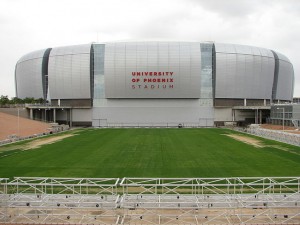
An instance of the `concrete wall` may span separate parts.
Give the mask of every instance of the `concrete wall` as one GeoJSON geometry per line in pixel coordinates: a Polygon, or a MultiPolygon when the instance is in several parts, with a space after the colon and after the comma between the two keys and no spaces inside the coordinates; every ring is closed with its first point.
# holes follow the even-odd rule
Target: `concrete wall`
{"type": "Polygon", "coordinates": [[[253,110],[235,110],[235,121],[245,121],[243,120],[251,118],[253,121],[255,117],[255,111],[253,110]]]}
{"type": "Polygon", "coordinates": [[[91,122],[92,120],[92,109],[72,109],[72,120],[75,122],[91,122]]]}
{"type": "Polygon", "coordinates": [[[230,108],[216,108],[214,109],[215,121],[232,121],[232,109],[230,108]]]}
{"type": "MultiPolygon", "coordinates": [[[[0,108],[0,112],[6,113],[11,115],[18,116],[18,108],[0,108]]],[[[25,118],[29,118],[29,111],[25,108],[19,108],[19,116],[25,118]]]]}
{"type": "Polygon", "coordinates": [[[204,126],[213,126],[214,111],[212,106],[201,105],[201,100],[197,99],[122,99],[102,99],[102,106],[94,107],[93,110],[93,126],[105,126],[108,124],[118,124],[126,126],[132,126],[143,125],[147,126],[154,125],[160,126],[175,125],[182,123],[186,124],[204,126]]]}

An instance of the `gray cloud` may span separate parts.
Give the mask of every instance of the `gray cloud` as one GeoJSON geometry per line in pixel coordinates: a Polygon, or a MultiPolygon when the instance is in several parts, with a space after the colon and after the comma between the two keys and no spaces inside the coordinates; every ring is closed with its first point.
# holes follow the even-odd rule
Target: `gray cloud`
{"type": "Polygon", "coordinates": [[[231,18],[236,17],[240,18],[242,17],[246,17],[251,14],[263,11],[263,8],[267,5],[269,1],[251,0],[253,1],[245,0],[209,0],[210,1],[204,0],[189,0],[193,5],[202,7],[206,10],[211,11],[225,18],[231,18]]]}
{"type": "Polygon", "coordinates": [[[88,43],[95,41],[101,42],[119,40],[156,40],[211,41],[252,45],[273,49],[286,55],[294,63],[295,75],[295,95],[300,96],[300,78],[298,74],[300,70],[300,62],[298,62],[298,56],[300,49],[298,42],[300,35],[300,0],[294,0],[208,0],[154,0],[150,1],[128,0],[112,0],[108,1],[90,0],[2,0],[0,11],[0,88],[1,94],[7,94],[14,97],[14,67],[16,62],[22,55],[35,50],[50,47],[75,44],[88,43]]]}

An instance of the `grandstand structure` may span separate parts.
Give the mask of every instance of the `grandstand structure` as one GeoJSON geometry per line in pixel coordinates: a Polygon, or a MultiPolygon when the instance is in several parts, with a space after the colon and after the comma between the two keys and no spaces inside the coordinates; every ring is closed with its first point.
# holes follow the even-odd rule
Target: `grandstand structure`
{"type": "Polygon", "coordinates": [[[153,224],[214,224],[218,223],[229,224],[267,224],[283,224],[298,223],[300,219],[300,177],[258,177],[210,178],[108,178],[57,178],[35,177],[18,177],[11,179],[0,178],[0,223],[55,224],[75,223],[86,224],[153,224]]]}

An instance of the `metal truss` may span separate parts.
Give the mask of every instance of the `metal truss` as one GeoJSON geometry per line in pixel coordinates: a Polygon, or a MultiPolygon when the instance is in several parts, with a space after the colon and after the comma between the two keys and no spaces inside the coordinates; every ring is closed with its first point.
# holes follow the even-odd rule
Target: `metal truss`
{"type": "Polygon", "coordinates": [[[7,192],[7,183],[9,179],[5,178],[0,178],[0,222],[4,220],[7,214],[7,197],[8,199],[7,192]]]}
{"type": "Polygon", "coordinates": [[[123,194],[120,201],[120,207],[125,211],[122,219],[122,223],[171,224],[177,223],[188,224],[209,224],[224,223],[228,224],[241,223],[267,223],[271,224],[300,222],[300,177],[271,177],[269,178],[185,178],[181,179],[161,178],[123,178],[120,184],[123,188],[123,194]]]}
{"type": "Polygon", "coordinates": [[[119,219],[112,209],[116,207],[119,197],[117,193],[117,185],[120,179],[114,178],[43,178],[17,177],[6,184],[7,193],[6,194],[6,217],[2,219],[2,222],[19,223],[80,223],[84,224],[93,223],[101,224],[114,223],[119,219]]]}
{"type": "Polygon", "coordinates": [[[214,224],[218,223],[229,224],[241,223],[246,224],[254,223],[259,224],[300,223],[300,177],[216,178],[125,178],[121,180],[117,178],[44,178],[17,177],[12,180],[0,178],[0,223],[13,223],[44,224],[54,223],[107,224],[199,224],[214,224]]]}

